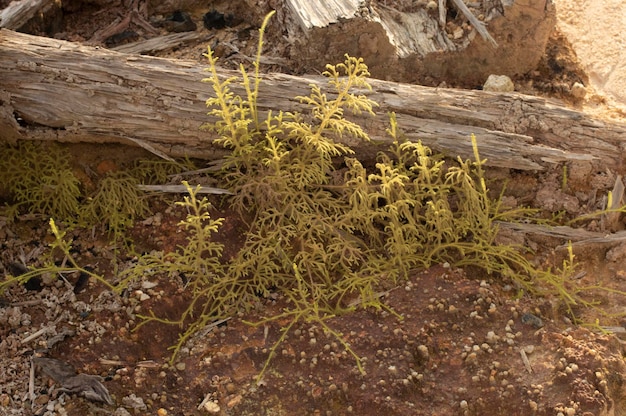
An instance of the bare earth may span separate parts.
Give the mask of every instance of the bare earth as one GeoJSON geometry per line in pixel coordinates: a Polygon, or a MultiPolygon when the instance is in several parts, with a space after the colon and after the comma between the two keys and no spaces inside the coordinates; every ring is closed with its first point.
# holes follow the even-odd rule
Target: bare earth
{"type": "MultiPolygon", "coordinates": [[[[614,335],[601,333],[597,327],[574,326],[558,299],[521,297],[513,284],[477,270],[460,270],[441,265],[414,273],[409,280],[383,294],[385,303],[399,316],[380,310],[361,311],[332,319],[329,324],[343,336],[363,362],[364,373],[359,372],[355,360],[333,337],[307,322],[292,329],[261,380],[257,379],[284,323],[252,326],[243,321],[256,322],[284,308],[283,298],[260,299],[251,311],[200,333],[185,346],[174,366],[167,365],[168,349],[177,339],[179,328],[150,324],[134,332],[138,314],[153,310],[158,314],[174,316],[187,306],[183,283],[155,280],[139,282],[119,298],[92,282],[74,294],[75,277],[44,280],[41,290],[13,287],[0,297],[0,415],[344,415],[626,415],[626,370],[623,342],[614,335]],[[59,385],[37,370],[30,396],[31,357],[40,354],[71,364],[79,373],[101,375],[114,403],[109,405],[59,391],[59,385]]],[[[626,21],[626,5],[622,1],[590,2],[556,0],[559,22],[545,59],[557,59],[566,71],[558,73],[541,72],[530,79],[515,80],[517,91],[559,96],[559,85],[569,73],[585,73],[592,85],[585,100],[576,104],[607,117],[623,118],[626,104],[626,49],[621,31],[626,21]]],[[[507,180],[507,198],[519,205],[532,205],[550,212],[562,210],[573,216],[594,210],[614,184],[616,172],[594,172],[590,183],[580,183],[568,192],[561,191],[560,171],[537,174],[494,171],[488,174],[495,184],[507,180]]],[[[0,261],[8,274],[11,261],[34,266],[50,239],[46,220],[26,217],[12,225],[0,218],[0,261]]],[[[626,290],[626,245],[582,245],[576,247],[580,283],[626,290]]],[[[135,226],[131,233],[139,247],[166,249],[182,239],[176,225],[185,213],[160,200],[153,202],[153,216],[135,226]]],[[[73,236],[77,260],[110,275],[112,254],[105,238],[76,232],[73,236]]],[[[623,298],[603,292],[589,292],[588,296],[610,315],[582,309],[573,311],[588,322],[620,328],[623,298]]],[[[564,241],[528,234],[517,241],[536,250],[533,260],[541,266],[560,265],[565,255],[564,241]]],[[[92,169],[104,161],[122,162],[146,155],[115,146],[99,147],[75,146],[74,155],[93,154],[86,162],[92,169]]],[[[90,12],[73,14],[64,30],[68,39],[84,40],[94,28],[90,12]]],[[[239,222],[227,209],[219,209],[213,215],[227,218],[219,236],[229,249],[240,243],[239,222]]],[[[168,56],[200,57],[205,45],[190,45],[187,49],[170,52],[168,56]]],[[[234,43],[235,32],[226,30],[217,36],[234,43]]],[[[109,15],[101,13],[103,25],[109,15]]]]}
{"type": "Polygon", "coordinates": [[[619,0],[611,0],[599,2],[589,1],[556,0],[558,21],[557,27],[565,36],[571,44],[588,76],[592,86],[600,96],[604,96],[610,106],[619,108],[623,111],[626,106],[626,42],[623,36],[623,28],[626,23],[626,4],[619,0]]]}

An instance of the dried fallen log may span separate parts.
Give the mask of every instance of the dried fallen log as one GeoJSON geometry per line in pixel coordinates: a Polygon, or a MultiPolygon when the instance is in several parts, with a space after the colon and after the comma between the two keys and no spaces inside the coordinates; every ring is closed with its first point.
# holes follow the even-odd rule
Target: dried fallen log
{"type": "MultiPolygon", "coordinates": [[[[123,54],[52,39],[35,37],[0,29],[0,128],[5,139],[15,139],[135,143],[162,155],[213,158],[223,154],[211,144],[212,138],[208,132],[199,129],[208,119],[204,103],[210,93],[210,87],[199,81],[206,76],[201,63],[123,54]]],[[[362,124],[375,141],[386,142],[387,112],[396,111],[400,125],[410,140],[421,140],[434,149],[453,156],[471,157],[470,133],[477,136],[481,154],[491,165],[519,169],[544,170],[562,162],[592,161],[601,170],[622,168],[626,124],[599,120],[551,100],[518,94],[431,88],[376,80],[372,80],[373,91],[366,93],[380,104],[377,117],[355,116],[353,120],[362,124]]],[[[309,84],[325,82],[321,77],[298,77],[279,74],[267,74],[261,87],[259,110],[305,111],[304,107],[292,97],[309,94],[309,84]]],[[[360,146],[357,150],[365,155],[372,154],[376,147],[360,146]]],[[[244,94],[243,89],[233,84],[235,94],[244,94]]],[[[221,70],[224,77],[233,76],[233,71],[221,70]]]]}
{"type": "Polygon", "coordinates": [[[58,6],[54,0],[20,0],[11,2],[8,6],[0,11],[0,28],[5,28],[15,30],[19,29],[30,21],[33,17],[47,13],[48,10],[54,8],[58,8],[58,6]]]}

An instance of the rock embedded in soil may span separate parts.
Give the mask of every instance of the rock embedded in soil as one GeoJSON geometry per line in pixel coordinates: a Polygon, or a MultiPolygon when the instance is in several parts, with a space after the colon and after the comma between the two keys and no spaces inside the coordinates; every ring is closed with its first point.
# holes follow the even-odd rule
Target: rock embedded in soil
{"type": "Polygon", "coordinates": [[[488,77],[486,81],[483,85],[483,90],[493,92],[514,92],[514,85],[512,81],[508,76],[504,75],[493,75],[493,74],[488,77]]]}

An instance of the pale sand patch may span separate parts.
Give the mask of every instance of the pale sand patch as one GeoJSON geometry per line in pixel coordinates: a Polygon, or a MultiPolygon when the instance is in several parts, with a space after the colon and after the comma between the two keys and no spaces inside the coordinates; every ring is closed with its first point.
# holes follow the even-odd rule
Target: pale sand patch
{"type": "Polygon", "coordinates": [[[592,87],[596,93],[606,98],[608,104],[626,110],[626,42],[624,30],[626,26],[626,1],[622,0],[554,0],[557,10],[557,26],[568,39],[576,53],[589,77],[592,87]]]}

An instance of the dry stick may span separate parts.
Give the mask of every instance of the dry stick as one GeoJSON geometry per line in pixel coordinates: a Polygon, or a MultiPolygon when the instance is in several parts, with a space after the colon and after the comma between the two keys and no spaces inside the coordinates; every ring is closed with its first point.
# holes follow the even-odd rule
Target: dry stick
{"type": "Polygon", "coordinates": [[[522,348],[520,348],[519,351],[524,365],[529,374],[530,373],[534,372],[533,371],[530,363],[527,357],[525,350],[522,348]]]}
{"type": "Polygon", "coordinates": [[[591,329],[595,332],[598,332],[602,334],[604,332],[608,332],[614,334],[620,343],[620,344],[625,345],[626,343],[623,338],[626,337],[626,328],[625,328],[621,326],[602,326],[600,327],[601,331],[597,329],[591,329]]]}
{"type": "Polygon", "coordinates": [[[21,341],[21,344],[25,344],[48,332],[53,332],[55,328],[54,324],[53,326],[47,326],[39,330],[28,336],[21,341]]]}
{"type": "Polygon", "coordinates": [[[135,42],[117,46],[109,49],[119,52],[130,54],[138,54],[151,53],[175,48],[187,42],[194,41],[199,41],[206,42],[213,38],[213,34],[200,33],[196,32],[186,32],[182,33],[173,33],[135,42]]]}
{"type": "Polygon", "coordinates": [[[195,336],[196,339],[201,338],[205,336],[214,329],[214,328],[231,319],[231,317],[229,317],[218,320],[206,325],[205,327],[197,332],[195,336]]]}
{"type": "MultiPolygon", "coordinates": [[[[392,291],[398,288],[400,286],[397,286],[393,288],[386,291],[376,292],[375,292],[373,297],[379,299],[386,296],[392,291]]],[[[353,300],[347,304],[350,307],[355,307],[363,303],[365,299],[363,299],[359,296],[357,299],[353,300]]]]}
{"type": "Polygon", "coordinates": [[[35,306],[41,304],[43,301],[40,299],[36,299],[38,300],[32,300],[16,302],[12,302],[11,301],[10,306],[35,306]]]}
{"type": "Polygon", "coordinates": [[[495,49],[498,45],[494,38],[491,36],[485,27],[484,23],[478,20],[464,3],[463,0],[452,0],[456,6],[463,14],[469,21],[472,26],[474,26],[483,39],[489,42],[495,49]]]}
{"type": "Polygon", "coordinates": [[[131,22],[131,15],[129,14],[123,19],[117,18],[110,24],[104,28],[97,31],[94,34],[87,43],[92,44],[100,43],[109,37],[121,32],[129,26],[131,22]]]}
{"type": "Polygon", "coordinates": [[[446,16],[447,12],[446,7],[446,0],[439,0],[439,6],[438,4],[439,14],[439,22],[442,29],[445,28],[446,22],[446,16]]]}
{"type": "Polygon", "coordinates": [[[101,358],[99,360],[100,364],[104,365],[117,366],[122,366],[129,367],[133,366],[143,368],[158,368],[162,366],[155,361],[149,360],[140,361],[134,364],[119,360],[113,360],[101,358]]]}
{"type": "MultiPolygon", "coordinates": [[[[137,188],[143,191],[155,191],[167,193],[187,193],[187,189],[182,185],[137,185],[137,188]]],[[[220,188],[205,186],[202,185],[197,193],[202,194],[219,194],[234,195],[234,193],[228,190],[220,188]]]]}
{"type": "Polygon", "coordinates": [[[88,42],[90,44],[100,43],[114,35],[122,32],[128,28],[131,23],[135,23],[146,31],[154,35],[159,34],[159,31],[150,24],[142,15],[146,13],[142,10],[139,10],[139,6],[134,2],[135,3],[133,9],[122,19],[116,18],[111,24],[95,33],[88,42]]]}
{"type": "Polygon", "coordinates": [[[31,358],[31,363],[29,381],[29,396],[31,401],[31,405],[34,409],[35,401],[34,385],[35,381],[35,364],[33,360],[31,358]]]}
{"type": "Polygon", "coordinates": [[[131,13],[132,18],[131,19],[134,23],[141,27],[148,32],[149,32],[155,35],[159,34],[159,31],[150,24],[142,15],[139,10],[133,10],[131,13]]]}
{"type": "Polygon", "coordinates": [[[130,141],[159,157],[170,162],[174,162],[174,159],[155,147],[155,146],[142,140],[135,138],[127,136],[123,136],[119,135],[118,137],[129,140],[130,141]]]}
{"type": "Polygon", "coordinates": [[[201,402],[198,406],[197,408],[198,410],[202,410],[206,403],[210,401],[211,399],[211,393],[207,393],[201,402]]]}
{"type": "MultiPolygon", "coordinates": [[[[626,231],[620,231],[612,233],[590,231],[578,228],[574,228],[567,226],[550,226],[538,224],[510,223],[497,221],[498,226],[503,229],[508,229],[517,232],[543,235],[570,241],[573,247],[588,244],[612,244],[622,242],[626,240],[626,231]]],[[[567,247],[567,244],[556,248],[567,247]]]]}

